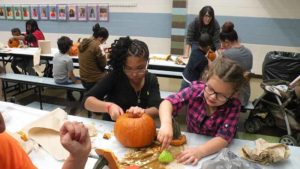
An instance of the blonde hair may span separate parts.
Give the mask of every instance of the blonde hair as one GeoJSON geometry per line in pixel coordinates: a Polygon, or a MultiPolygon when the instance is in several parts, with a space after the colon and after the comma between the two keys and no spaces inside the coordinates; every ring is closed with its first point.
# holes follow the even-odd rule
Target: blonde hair
{"type": "Polygon", "coordinates": [[[208,81],[213,75],[217,75],[221,80],[225,82],[232,83],[233,85],[233,90],[234,88],[236,92],[237,91],[247,82],[249,78],[248,79],[249,74],[243,70],[241,66],[240,66],[234,61],[230,59],[221,57],[217,59],[213,62],[211,67],[208,71],[206,77],[206,81],[208,81]]]}

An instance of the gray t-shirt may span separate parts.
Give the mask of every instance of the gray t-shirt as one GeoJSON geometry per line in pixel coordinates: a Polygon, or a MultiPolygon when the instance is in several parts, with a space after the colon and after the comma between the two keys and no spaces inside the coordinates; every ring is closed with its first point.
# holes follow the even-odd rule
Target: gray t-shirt
{"type": "Polygon", "coordinates": [[[223,52],[223,56],[225,57],[233,60],[240,64],[240,65],[243,69],[248,71],[250,72],[252,68],[253,60],[253,56],[251,51],[247,48],[242,45],[238,48],[232,48],[228,49],[223,52]]]}
{"type": "MultiPolygon", "coordinates": [[[[223,52],[223,56],[230,59],[235,61],[245,70],[251,72],[251,71],[253,64],[253,56],[251,51],[247,48],[242,45],[241,47],[237,48],[232,48],[228,49],[223,52]]],[[[239,98],[243,106],[247,104],[249,100],[251,92],[249,83],[248,81],[240,90],[240,96],[239,98]]]]}
{"type": "Polygon", "coordinates": [[[56,83],[65,83],[69,80],[68,75],[69,72],[73,71],[73,63],[72,58],[68,55],[66,54],[56,53],[53,59],[53,76],[56,83]]]}

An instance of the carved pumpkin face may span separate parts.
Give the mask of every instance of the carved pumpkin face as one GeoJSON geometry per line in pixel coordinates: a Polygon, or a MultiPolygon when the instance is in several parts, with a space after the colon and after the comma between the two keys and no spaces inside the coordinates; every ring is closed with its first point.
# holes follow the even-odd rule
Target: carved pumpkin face
{"type": "Polygon", "coordinates": [[[18,48],[19,46],[19,41],[20,40],[16,39],[11,38],[10,40],[9,38],[8,45],[10,48],[18,48]]]}
{"type": "Polygon", "coordinates": [[[135,148],[144,147],[149,145],[152,143],[156,136],[156,129],[154,121],[149,115],[145,114],[141,115],[140,117],[134,116],[133,115],[129,113],[125,113],[117,119],[117,120],[114,127],[114,132],[115,136],[120,143],[126,147],[135,148]]]}

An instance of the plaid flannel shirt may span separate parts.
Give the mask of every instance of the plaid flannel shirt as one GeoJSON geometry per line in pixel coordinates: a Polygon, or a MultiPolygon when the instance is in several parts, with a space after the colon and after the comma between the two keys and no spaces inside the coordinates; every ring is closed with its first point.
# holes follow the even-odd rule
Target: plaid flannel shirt
{"type": "Polygon", "coordinates": [[[237,98],[232,98],[223,105],[218,107],[216,111],[210,116],[207,116],[206,106],[207,106],[204,96],[204,91],[205,83],[194,81],[191,86],[186,88],[182,90],[178,93],[170,96],[165,99],[170,101],[173,106],[173,115],[176,116],[179,110],[185,105],[187,105],[187,114],[186,121],[188,132],[206,135],[215,137],[218,136],[224,138],[229,144],[234,137],[239,119],[241,103],[237,98]]]}

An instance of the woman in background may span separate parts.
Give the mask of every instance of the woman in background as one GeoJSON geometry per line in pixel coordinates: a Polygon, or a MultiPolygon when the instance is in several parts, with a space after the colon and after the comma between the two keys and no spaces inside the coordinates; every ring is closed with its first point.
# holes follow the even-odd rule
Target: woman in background
{"type": "Polygon", "coordinates": [[[79,49],[79,53],[80,77],[82,81],[82,83],[85,88],[85,89],[89,90],[95,85],[97,81],[103,78],[106,74],[105,68],[107,61],[106,62],[106,57],[101,50],[100,45],[104,43],[105,43],[109,36],[109,34],[106,28],[102,27],[100,27],[98,23],[94,25],[93,30],[93,36],[90,38],[85,38],[80,44],[78,48],[79,49]]]}
{"type": "MultiPolygon", "coordinates": [[[[26,22],[26,34],[23,35],[13,36],[13,38],[18,39],[23,41],[25,45],[26,45],[29,47],[38,47],[38,41],[41,40],[45,40],[45,38],[42,31],[39,28],[37,23],[38,22],[33,19],[31,19],[26,22]]],[[[20,57],[16,57],[12,62],[12,66],[16,66],[16,65],[20,67],[28,73],[28,74],[32,75],[36,75],[36,74],[33,68],[33,62],[32,58],[20,57]]],[[[16,73],[21,74],[21,72],[16,69],[14,72],[16,73]]]]}
{"type": "Polygon", "coordinates": [[[14,36],[14,38],[16,38],[20,40],[23,40],[26,46],[27,45],[29,47],[38,47],[38,40],[45,40],[45,38],[42,31],[39,28],[37,23],[38,22],[33,19],[31,19],[27,21],[25,27],[26,25],[26,34],[17,36],[14,36]]]}
{"type": "MultiPolygon", "coordinates": [[[[242,45],[240,43],[238,39],[238,35],[234,28],[234,24],[232,22],[228,21],[223,24],[221,33],[220,34],[221,45],[223,52],[221,52],[223,57],[225,57],[235,61],[246,71],[251,72],[253,61],[253,57],[252,53],[249,49],[242,45]]],[[[239,98],[243,106],[247,105],[250,97],[251,92],[250,88],[250,84],[248,81],[241,89],[239,98]]]]}
{"type": "Polygon", "coordinates": [[[220,38],[219,40],[220,27],[218,22],[215,18],[215,16],[214,9],[210,6],[205,6],[199,11],[199,16],[194,19],[189,25],[187,32],[186,39],[186,45],[185,45],[183,58],[188,58],[192,47],[198,47],[197,43],[199,38],[201,34],[206,32],[207,33],[213,38],[213,45],[211,46],[212,50],[217,50],[220,46],[220,38]]]}

